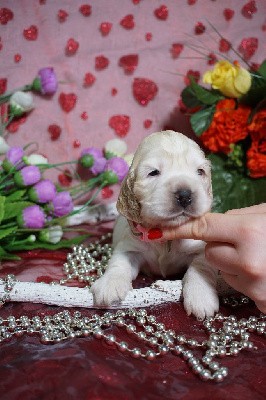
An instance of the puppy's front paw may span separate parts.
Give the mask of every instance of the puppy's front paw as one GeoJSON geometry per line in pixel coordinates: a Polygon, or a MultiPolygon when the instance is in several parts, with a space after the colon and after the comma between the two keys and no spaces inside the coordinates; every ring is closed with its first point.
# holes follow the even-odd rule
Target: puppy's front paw
{"type": "Polygon", "coordinates": [[[92,285],[91,289],[94,299],[94,303],[99,306],[104,305],[108,306],[113,303],[121,301],[125,298],[127,294],[132,288],[131,281],[128,280],[120,274],[116,274],[111,272],[107,272],[92,285]]]}
{"type": "Polygon", "coordinates": [[[208,285],[200,285],[196,282],[187,282],[184,284],[183,291],[184,307],[188,315],[194,314],[199,320],[203,320],[204,318],[213,316],[219,309],[219,300],[218,295],[215,289],[208,285]]]}

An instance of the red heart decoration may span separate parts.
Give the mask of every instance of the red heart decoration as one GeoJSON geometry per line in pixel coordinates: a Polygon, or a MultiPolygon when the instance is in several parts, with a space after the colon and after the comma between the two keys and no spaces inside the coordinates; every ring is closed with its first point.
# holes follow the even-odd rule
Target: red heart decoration
{"type": "Polygon", "coordinates": [[[121,137],[125,137],[128,132],[130,128],[130,117],[126,115],[115,115],[109,118],[109,126],[113,129],[114,129],[117,135],[121,137]]]}
{"type": "Polygon", "coordinates": [[[158,19],[162,20],[166,20],[168,17],[168,10],[167,6],[163,5],[158,8],[154,10],[154,14],[158,19]]]}
{"type": "Polygon", "coordinates": [[[234,13],[234,10],[227,8],[225,10],[224,8],[223,14],[226,20],[228,21],[232,19],[234,15],[235,11],[234,13]]]}
{"type": "Polygon", "coordinates": [[[133,73],[136,68],[137,67],[139,58],[137,54],[132,54],[121,57],[119,60],[119,66],[121,66],[124,70],[124,72],[128,74],[133,73]]]}
{"type": "Polygon", "coordinates": [[[0,9],[0,24],[5,25],[10,21],[12,20],[14,15],[12,11],[9,9],[4,7],[0,9]]]}
{"type": "Polygon", "coordinates": [[[84,81],[83,86],[86,87],[92,86],[96,79],[94,75],[92,73],[88,72],[89,73],[86,73],[84,77],[84,81]]]}
{"type": "Polygon", "coordinates": [[[67,18],[69,15],[65,10],[61,9],[58,12],[57,16],[60,23],[61,22],[65,22],[67,18]]]}
{"type": "Polygon", "coordinates": [[[158,89],[158,88],[155,82],[146,78],[135,78],[133,82],[133,86],[132,87],[133,91],[133,95],[135,99],[140,105],[145,106],[149,103],[149,101],[153,100],[156,95],[157,95],[158,89]]]}
{"type": "Polygon", "coordinates": [[[23,34],[26,39],[32,41],[36,40],[38,36],[38,30],[37,26],[33,25],[32,25],[28,28],[24,29],[23,34]]]}
{"type": "Polygon", "coordinates": [[[101,32],[103,36],[107,36],[110,32],[112,28],[112,23],[106,22],[102,22],[99,29],[100,29],[101,32]]]}
{"type": "Polygon", "coordinates": [[[120,22],[120,25],[124,28],[128,30],[133,29],[135,25],[134,18],[135,17],[131,14],[128,14],[130,15],[126,15],[120,22]]]}
{"type": "Polygon", "coordinates": [[[99,71],[104,69],[108,67],[109,63],[109,59],[106,57],[102,55],[103,56],[99,56],[95,57],[95,69],[99,71]]]}
{"type": "Polygon", "coordinates": [[[5,78],[0,78],[0,95],[4,94],[7,88],[7,79],[5,78]]]}
{"type": "Polygon", "coordinates": [[[241,42],[238,48],[239,51],[243,56],[245,60],[249,60],[255,53],[258,47],[258,39],[254,37],[249,37],[251,38],[244,38],[241,42]]]}
{"type": "Polygon", "coordinates": [[[60,126],[56,124],[52,124],[48,126],[48,131],[50,135],[50,137],[52,141],[56,141],[60,136],[61,135],[61,131],[62,131],[60,126]]]}
{"type": "Polygon", "coordinates": [[[254,16],[252,15],[257,12],[257,9],[255,0],[251,0],[242,7],[241,12],[244,17],[248,19],[250,19],[254,16]]]}
{"type": "Polygon", "coordinates": [[[222,52],[227,52],[229,51],[231,47],[231,43],[225,39],[223,38],[221,38],[219,44],[219,50],[222,52]]]}
{"type": "Polygon", "coordinates": [[[172,45],[171,52],[172,56],[174,59],[178,58],[181,53],[182,52],[184,47],[183,44],[179,43],[173,43],[172,45]]]}
{"type": "Polygon", "coordinates": [[[197,22],[194,28],[194,31],[196,35],[199,35],[204,33],[206,29],[205,25],[201,22],[197,22]]]}
{"type": "Polygon", "coordinates": [[[83,16],[90,16],[91,14],[91,5],[88,4],[84,4],[80,6],[79,10],[83,16]]]}
{"type": "Polygon", "coordinates": [[[77,96],[73,93],[69,93],[67,94],[62,92],[59,96],[59,103],[61,107],[64,111],[68,113],[69,112],[75,107],[77,99],[77,96]]]}
{"type": "Polygon", "coordinates": [[[78,43],[75,39],[71,38],[67,41],[67,43],[65,49],[66,54],[69,55],[74,55],[77,51],[79,47],[79,41],[78,43]]]}

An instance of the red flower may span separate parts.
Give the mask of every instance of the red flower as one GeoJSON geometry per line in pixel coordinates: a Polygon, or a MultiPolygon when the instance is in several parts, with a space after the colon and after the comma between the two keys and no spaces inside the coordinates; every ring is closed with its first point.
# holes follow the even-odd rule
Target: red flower
{"type": "Polygon", "coordinates": [[[232,99],[227,99],[217,102],[216,110],[211,124],[207,130],[201,135],[201,140],[205,147],[213,152],[221,152],[227,154],[231,151],[230,145],[244,139],[248,134],[248,127],[247,122],[250,111],[250,108],[246,106],[240,105],[236,109],[236,102],[232,99]]]}
{"type": "Polygon", "coordinates": [[[249,126],[249,130],[252,142],[250,148],[247,153],[247,166],[250,172],[250,176],[253,178],[258,178],[266,176],[266,110],[262,110],[256,114],[252,122],[249,126]]]}

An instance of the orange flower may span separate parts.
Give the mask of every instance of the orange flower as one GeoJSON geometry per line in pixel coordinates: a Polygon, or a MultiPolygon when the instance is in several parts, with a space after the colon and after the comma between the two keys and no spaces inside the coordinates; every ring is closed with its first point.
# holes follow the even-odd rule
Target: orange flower
{"type": "Polygon", "coordinates": [[[250,176],[253,178],[258,178],[266,176],[266,110],[262,110],[256,114],[252,122],[249,126],[250,135],[252,140],[251,146],[247,153],[247,166],[250,172],[250,176]]]}
{"type": "Polygon", "coordinates": [[[249,107],[241,105],[237,108],[234,99],[226,99],[218,102],[217,104],[215,113],[211,124],[207,130],[201,135],[202,142],[205,147],[213,152],[221,152],[228,154],[231,150],[230,145],[244,139],[248,134],[248,127],[247,122],[250,111],[249,107]]]}

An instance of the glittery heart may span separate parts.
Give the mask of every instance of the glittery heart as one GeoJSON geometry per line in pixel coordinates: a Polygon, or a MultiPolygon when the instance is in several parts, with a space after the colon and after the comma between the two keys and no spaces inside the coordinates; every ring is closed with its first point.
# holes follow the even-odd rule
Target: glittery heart
{"type": "Polygon", "coordinates": [[[71,175],[71,171],[67,169],[64,172],[64,173],[58,175],[58,180],[62,186],[67,187],[69,187],[73,179],[71,175]]]}
{"type": "Polygon", "coordinates": [[[88,73],[85,74],[84,79],[83,86],[86,87],[92,86],[96,79],[94,75],[93,74],[88,72],[88,73]]]}
{"type": "Polygon", "coordinates": [[[134,28],[135,24],[134,20],[134,16],[132,14],[128,14],[130,15],[126,15],[120,22],[120,25],[124,28],[129,30],[134,28]]]}
{"type": "Polygon", "coordinates": [[[106,57],[102,55],[100,56],[95,57],[95,69],[99,71],[104,69],[108,67],[109,63],[109,59],[106,57]]]}
{"type": "Polygon", "coordinates": [[[91,11],[92,11],[91,5],[87,4],[84,4],[80,6],[79,10],[83,16],[87,16],[86,17],[91,15],[91,11]]]}
{"type": "Polygon", "coordinates": [[[248,19],[250,19],[254,16],[252,15],[257,12],[256,2],[253,0],[247,3],[242,7],[241,12],[244,17],[248,19]]]}
{"type": "Polygon", "coordinates": [[[249,37],[251,38],[244,38],[241,42],[238,48],[239,51],[243,56],[245,60],[249,60],[255,53],[258,47],[258,39],[254,37],[249,37]]]}
{"type": "Polygon", "coordinates": [[[171,48],[171,52],[172,56],[174,59],[178,58],[181,53],[182,52],[184,47],[183,44],[179,43],[173,43],[171,48]]]}
{"type": "Polygon", "coordinates": [[[69,93],[67,94],[62,92],[59,96],[59,103],[64,111],[68,113],[69,112],[75,107],[77,99],[77,96],[73,93],[69,93]]]}
{"type": "Polygon", "coordinates": [[[101,196],[103,199],[107,199],[111,198],[114,193],[112,189],[109,187],[107,186],[101,190],[101,196]]]}
{"type": "Polygon", "coordinates": [[[215,54],[214,53],[210,53],[208,56],[208,65],[213,65],[217,62],[217,58],[215,54]]]}
{"type": "Polygon", "coordinates": [[[50,135],[50,137],[52,141],[56,141],[60,136],[61,135],[61,131],[62,131],[60,126],[56,124],[52,124],[48,126],[48,131],[50,135]]]}
{"type": "Polygon", "coordinates": [[[113,115],[109,120],[109,126],[113,129],[114,129],[117,135],[121,137],[122,137],[126,136],[130,128],[130,117],[126,115],[113,115]]]}
{"type": "Polygon", "coordinates": [[[21,54],[18,53],[14,55],[14,61],[15,63],[19,63],[20,62],[22,58],[21,54]]]}
{"type": "Polygon", "coordinates": [[[77,51],[79,47],[79,42],[72,38],[70,38],[67,42],[65,49],[65,53],[68,55],[74,55],[77,51]]]}
{"type": "Polygon", "coordinates": [[[168,17],[168,10],[167,6],[163,5],[158,8],[154,10],[154,14],[158,19],[162,20],[166,20],[168,17]]]}
{"type": "Polygon", "coordinates": [[[33,25],[32,25],[28,28],[24,29],[23,34],[26,39],[32,41],[36,40],[38,36],[38,30],[37,26],[33,25]]]}
{"type": "Polygon", "coordinates": [[[133,95],[135,99],[140,105],[145,106],[157,95],[158,89],[156,83],[146,78],[135,78],[133,82],[133,86],[132,87],[133,91],[133,95]]]}
{"type": "Polygon", "coordinates": [[[125,73],[129,74],[134,72],[138,64],[138,62],[139,58],[137,54],[132,54],[121,57],[119,60],[119,66],[121,66],[123,68],[125,73]]]}
{"type": "Polygon", "coordinates": [[[231,47],[231,43],[225,39],[223,38],[221,38],[219,44],[219,50],[222,52],[227,52],[229,51],[231,47]]]}
{"type": "Polygon", "coordinates": [[[9,133],[16,133],[18,130],[21,124],[25,123],[27,119],[27,117],[25,116],[22,117],[12,121],[8,124],[6,128],[9,133]]]}
{"type": "Polygon", "coordinates": [[[65,22],[67,18],[69,15],[65,10],[61,9],[58,12],[57,16],[60,23],[61,22],[65,22]]]}
{"type": "Polygon", "coordinates": [[[110,32],[112,28],[112,23],[106,22],[102,22],[99,29],[100,29],[101,33],[103,36],[107,36],[110,32]]]}
{"type": "Polygon", "coordinates": [[[145,129],[149,129],[150,128],[152,124],[152,120],[148,119],[146,119],[143,124],[143,125],[145,129]]]}
{"type": "Polygon", "coordinates": [[[5,25],[10,21],[12,20],[14,15],[12,11],[9,9],[4,7],[0,9],[0,24],[5,25]]]}
{"type": "Polygon", "coordinates": [[[201,22],[197,22],[194,28],[194,31],[196,35],[199,35],[204,33],[206,29],[205,25],[201,22]]]}
{"type": "Polygon", "coordinates": [[[232,19],[235,13],[234,10],[227,8],[225,10],[224,8],[223,14],[226,20],[228,21],[232,19]]]}
{"type": "Polygon", "coordinates": [[[198,82],[200,78],[200,73],[199,71],[190,69],[191,70],[188,70],[184,79],[184,81],[186,85],[190,85],[191,81],[190,77],[192,77],[196,83],[197,82],[198,82]]]}

